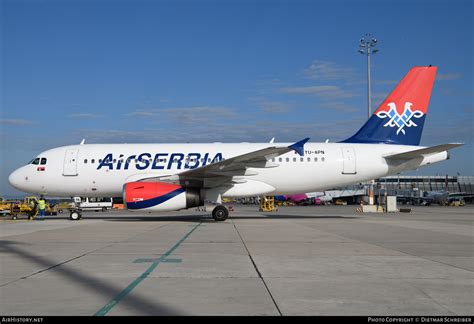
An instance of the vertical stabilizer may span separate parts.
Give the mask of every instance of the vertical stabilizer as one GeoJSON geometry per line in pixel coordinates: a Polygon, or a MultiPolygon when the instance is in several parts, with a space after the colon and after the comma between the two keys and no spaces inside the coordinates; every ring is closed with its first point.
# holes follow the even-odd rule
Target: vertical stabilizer
{"type": "Polygon", "coordinates": [[[430,66],[426,67],[415,67],[411,69],[369,119],[356,134],[341,142],[350,143],[378,143],[408,145],[419,145],[426,115],[428,111],[428,107],[433,85],[435,78],[437,67],[430,66]]]}

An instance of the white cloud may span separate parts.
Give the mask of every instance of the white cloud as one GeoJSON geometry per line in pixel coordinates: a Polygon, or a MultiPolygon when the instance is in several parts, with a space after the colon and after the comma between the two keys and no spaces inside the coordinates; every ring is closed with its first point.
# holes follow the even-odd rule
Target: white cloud
{"type": "Polygon", "coordinates": [[[364,122],[363,118],[350,118],[332,122],[329,128],[327,122],[308,121],[304,122],[288,122],[267,120],[263,121],[257,120],[246,123],[232,123],[221,124],[219,120],[212,120],[207,124],[194,124],[190,132],[190,125],[177,123],[166,127],[158,127],[151,129],[129,130],[78,129],[74,131],[75,137],[80,138],[87,134],[87,143],[180,143],[245,142],[266,142],[273,137],[277,138],[279,142],[292,142],[307,137],[311,137],[313,142],[322,141],[329,137],[331,141],[337,141],[351,136],[364,122]]]}
{"type": "Polygon", "coordinates": [[[288,94],[296,94],[311,95],[322,98],[330,98],[328,99],[337,98],[349,98],[353,97],[358,96],[355,92],[341,89],[339,86],[329,85],[321,85],[317,86],[295,87],[288,87],[280,88],[279,91],[280,92],[288,94]]]}
{"type": "Polygon", "coordinates": [[[314,60],[308,68],[304,70],[304,72],[307,78],[315,80],[338,80],[342,79],[347,80],[353,79],[355,76],[355,69],[339,65],[332,62],[325,61],[319,60],[314,60]]]}
{"type": "Polygon", "coordinates": [[[395,85],[399,83],[401,81],[399,80],[374,80],[374,83],[377,85],[395,85]]]}
{"type": "Polygon", "coordinates": [[[76,114],[71,114],[68,116],[69,118],[82,119],[93,119],[98,118],[103,116],[101,115],[89,113],[74,113],[76,114]]]}
{"type": "Polygon", "coordinates": [[[228,107],[212,106],[195,106],[191,107],[178,107],[161,109],[160,112],[167,119],[177,124],[203,128],[209,127],[209,129],[220,128],[227,122],[237,119],[239,116],[234,110],[228,107]]]}
{"type": "Polygon", "coordinates": [[[217,106],[192,106],[190,107],[178,107],[147,110],[139,110],[126,114],[127,117],[144,118],[152,120],[164,125],[171,123],[174,124],[191,126],[196,127],[219,127],[220,124],[239,118],[239,116],[232,108],[217,106]]]}
{"type": "Polygon", "coordinates": [[[462,74],[460,73],[438,73],[436,76],[436,80],[441,81],[448,81],[460,79],[462,76],[462,74]]]}
{"type": "Polygon", "coordinates": [[[141,117],[145,118],[157,116],[158,114],[158,112],[154,110],[155,111],[151,111],[137,110],[139,111],[134,111],[127,114],[124,116],[131,117],[141,117]]]}
{"type": "Polygon", "coordinates": [[[322,108],[324,108],[341,111],[346,112],[352,112],[361,111],[361,109],[359,109],[353,106],[347,104],[343,102],[329,102],[321,105],[322,108]]]}
{"type": "Polygon", "coordinates": [[[33,124],[33,121],[24,119],[0,119],[0,124],[10,125],[17,126],[25,126],[33,124]]]}
{"type": "Polygon", "coordinates": [[[282,114],[287,113],[291,111],[291,109],[290,105],[285,103],[279,102],[261,102],[260,105],[262,111],[270,113],[282,114]]]}
{"type": "Polygon", "coordinates": [[[204,114],[214,115],[225,118],[231,118],[237,116],[234,110],[228,107],[218,106],[192,106],[190,107],[177,107],[161,109],[160,112],[172,115],[181,115],[181,117],[184,117],[192,115],[197,117],[204,114]]]}

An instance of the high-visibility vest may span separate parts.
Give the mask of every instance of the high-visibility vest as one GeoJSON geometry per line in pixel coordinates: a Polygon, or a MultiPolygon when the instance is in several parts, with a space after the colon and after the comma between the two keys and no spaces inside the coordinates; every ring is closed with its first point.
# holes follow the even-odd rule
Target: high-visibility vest
{"type": "Polygon", "coordinates": [[[38,199],[38,205],[39,209],[45,209],[46,207],[46,203],[44,199],[40,199],[39,201],[38,199]]]}

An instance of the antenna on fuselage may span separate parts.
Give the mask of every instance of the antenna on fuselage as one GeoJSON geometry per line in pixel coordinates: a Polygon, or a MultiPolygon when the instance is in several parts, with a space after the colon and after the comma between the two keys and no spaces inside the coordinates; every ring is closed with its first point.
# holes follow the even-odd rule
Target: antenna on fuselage
{"type": "Polygon", "coordinates": [[[85,142],[85,138],[81,140],[83,141],[80,142],[80,145],[83,145],[85,142]]]}
{"type": "Polygon", "coordinates": [[[270,141],[269,143],[274,143],[275,138],[273,137],[270,141]]]}

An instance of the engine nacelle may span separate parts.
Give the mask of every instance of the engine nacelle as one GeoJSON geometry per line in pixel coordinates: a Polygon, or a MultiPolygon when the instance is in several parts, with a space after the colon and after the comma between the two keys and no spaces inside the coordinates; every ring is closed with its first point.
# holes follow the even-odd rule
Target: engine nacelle
{"type": "Polygon", "coordinates": [[[186,188],[179,185],[161,182],[131,182],[125,184],[123,190],[123,200],[126,208],[130,210],[172,211],[200,206],[204,205],[204,200],[200,193],[200,189],[196,188],[186,188]]]}

